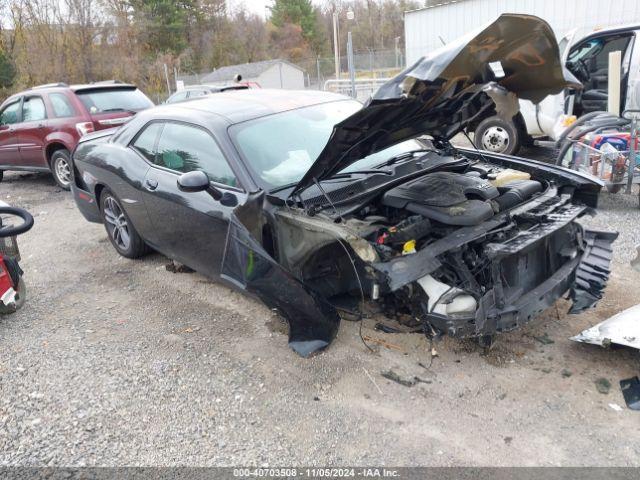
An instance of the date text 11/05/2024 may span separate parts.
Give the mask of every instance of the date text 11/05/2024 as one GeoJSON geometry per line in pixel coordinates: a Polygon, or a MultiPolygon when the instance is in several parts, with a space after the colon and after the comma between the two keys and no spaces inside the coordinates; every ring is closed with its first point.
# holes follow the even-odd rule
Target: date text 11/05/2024
{"type": "Polygon", "coordinates": [[[233,470],[233,476],[240,478],[345,478],[399,478],[400,476],[398,469],[380,468],[372,467],[370,468],[363,467],[359,468],[237,468],[233,470]]]}

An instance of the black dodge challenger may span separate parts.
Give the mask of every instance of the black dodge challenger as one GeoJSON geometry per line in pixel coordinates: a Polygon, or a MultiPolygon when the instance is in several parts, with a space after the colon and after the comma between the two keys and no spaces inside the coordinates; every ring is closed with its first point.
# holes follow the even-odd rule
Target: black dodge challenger
{"type": "Polygon", "coordinates": [[[562,67],[555,38],[547,23],[535,17],[510,14],[422,59],[386,84],[365,104],[328,92],[249,90],[220,93],[214,97],[146,110],[117,130],[87,135],[73,154],[73,193],[78,207],[89,221],[103,222],[113,246],[122,256],[139,258],[150,247],[209,276],[222,279],[255,295],[288,319],[291,347],[304,357],[327,346],[338,332],[339,308],[362,314],[365,304],[374,306],[428,335],[442,334],[491,340],[496,333],[511,330],[535,317],[567,292],[573,300],[572,313],[591,307],[601,296],[607,280],[613,234],[585,230],[576,220],[596,207],[601,184],[577,172],[535,161],[452,146],[448,141],[487,110],[509,117],[517,113],[519,97],[537,102],[566,88],[577,88],[573,78],[562,67]]]}

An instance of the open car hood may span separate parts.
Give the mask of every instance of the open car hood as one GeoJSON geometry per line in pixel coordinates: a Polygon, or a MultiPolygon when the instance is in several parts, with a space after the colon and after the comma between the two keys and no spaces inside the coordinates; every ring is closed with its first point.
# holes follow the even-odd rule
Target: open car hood
{"type": "Polygon", "coordinates": [[[405,140],[421,135],[431,135],[437,140],[448,140],[488,109],[495,107],[499,114],[510,118],[518,112],[518,98],[538,103],[548,95],[558,93],[567,87],[581,88],[581,84],[562,64],[556,39],[548,23],[538,17],[518,14],[503,14],[495,21],[454,41],[424,57],[382,86],[369,100],[362,109],[335,126],[327,144],[314,163],[291,193],[292,196],[319,180],[328,177],[360,159],[405,140]]]}

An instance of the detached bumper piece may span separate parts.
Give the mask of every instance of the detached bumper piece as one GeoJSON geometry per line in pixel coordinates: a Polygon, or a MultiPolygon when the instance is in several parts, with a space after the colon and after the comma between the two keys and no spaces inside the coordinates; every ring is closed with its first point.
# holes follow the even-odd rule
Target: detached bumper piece
{"type": "Polygon", "coordinates": [[[618,237],[618,232],[605,232],[584,230],[584,240],[585,250],[575,274],[575,281],[570,291],[569,296],[574,303],[568,313],[577,314],[595,306],[602,297],[610,272],[610,264],[613,253],[612,244],[618,237]]]}

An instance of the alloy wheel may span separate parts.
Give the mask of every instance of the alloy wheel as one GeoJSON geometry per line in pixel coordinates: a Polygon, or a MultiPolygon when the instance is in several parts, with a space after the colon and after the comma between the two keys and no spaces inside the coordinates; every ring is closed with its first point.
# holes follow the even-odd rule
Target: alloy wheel
{"type": "Polygon", "coordinates": [[[113,197],[109,196],[104,200],[104,218],[107,225],[107,229],[115,244],[122,250],[127,251],[131,245],[131,239],[128,222],[121,207],[113,197]]]}
{"type": "Polygon", "coordinates": [[[56,175],[60,182],[62,184],[66,186],[71,182],[71,171],[69,163],[66,159],[60,157],[56,159],[55,166],[55,171],[56,175]]]}

